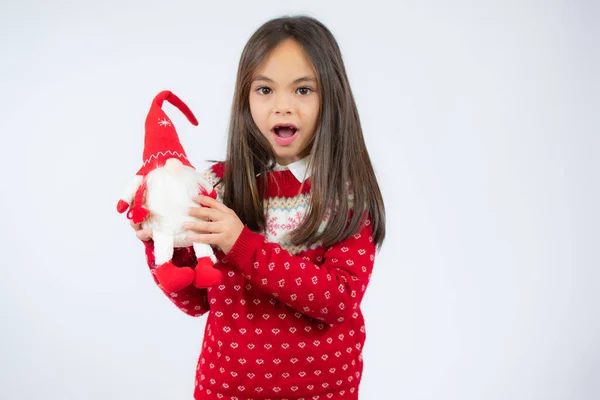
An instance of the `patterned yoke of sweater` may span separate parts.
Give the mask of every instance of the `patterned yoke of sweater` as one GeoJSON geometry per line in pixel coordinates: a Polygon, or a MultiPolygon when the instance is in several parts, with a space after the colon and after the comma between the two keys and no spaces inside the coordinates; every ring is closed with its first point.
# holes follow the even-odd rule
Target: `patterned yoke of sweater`
{"type": "MultiPolygon", "coordinates": [[[[308,248],[294,246],[286,242],[286,234],[301,222],[310,200],[310,177],[299,193],[306,170],[306,160],[301,160],[286,167],[280,167],[268,174],[267,194],[264,201],[268,227],[262,234],[253,232],[246,227],[227,256],[217,248],[217,267],[223,271],[224,279],[219,285],[208,289],[200,289],[190,286],[178,292],[168,293],[158,286],[180,310],[196,318],[208,312],[201,353],[198,360],[194,390],[195,400],[227,399],[231,400],[268,399],[335,399],[356,400],[363,367],[362,349],[365,341],[365,327],[360,305],[370,278],[374,262],[375,252],[370,221],[366,217],[362,228],[347,240],[325,249],[318,243],[308,248]]],[[[214,185],[221,201],[223,164],[213,164],[204,174],[205,178],[214,185]]],[[[178,266],[196,266],[192,247],[175,250],[173,262],[178,266]]],[[[145,242],[147,263],[152,272],[155,267],[152,240],[145,242]]]]}

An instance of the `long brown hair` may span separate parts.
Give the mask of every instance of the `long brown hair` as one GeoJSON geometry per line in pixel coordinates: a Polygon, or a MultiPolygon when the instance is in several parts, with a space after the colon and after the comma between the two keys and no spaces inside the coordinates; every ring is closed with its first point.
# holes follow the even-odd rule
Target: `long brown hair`
{"type": "Polygon", "coordinates": [[[301,225],[291,233],[290,240],[294,245],[310,245],[320,241],[325,247],[342,241],[360,229],[364,214],[368,213],[372,226],[374,243],[380,248],[385,236],[385,210],[381,193],[364,140],[358,112],[345,69],[340,49],[331,32],[320,22],[312,17],[298,16],[276,18],[265,23],[251,36],[242,53],[238,69],[231,115],[225,165],[223,200],[251,230],[263,231],[266,224],[263,201],[265,180],[257,175],[270,171],[275,159],[275,154],[267,139],[262,135],[252,118],[249,103],[249,95],[254,73],[278,44],[291,38],[301,45],[316,70],[321,96],[321,109],[311,149],[308,167],[311,171],[311,199],[305,219],[301,225]],[[332,210],[324,231],[317,238],[317,229],[330,210],[332,210]],[[349,195],[353,196],[352,206],[348,204],[349,195]]]}

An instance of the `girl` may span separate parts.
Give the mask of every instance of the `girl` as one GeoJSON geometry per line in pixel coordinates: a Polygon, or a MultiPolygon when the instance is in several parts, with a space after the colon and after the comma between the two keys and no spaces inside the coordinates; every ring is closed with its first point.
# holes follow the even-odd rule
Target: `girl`
{"type": "MultiPolygon", "coordinates": [[[[198,289],[193,285],[174,293],[164,293],[183,311],[192,316],[208,315],[196,376],[194,399],[357,399],[363,366],[362,351],[365,340],[365,327],[360,305],[370,278],[376,252],[385,237],[385,213],[381,194],[364,141],[358,114],[338,45],[331,33],[322,23],[310,17],[287,17],[270,20],[257,30],[244,48],[239,65],[230,124],[226,162],[213,164],[203,175],[216,189],[219,201],[199,196],[189,214],[207,222],[192,222],[187,228],[195,232],[191,241],[213,245],[223,277],[221,283],[207,289],[198,289]]],[[[192,248],[177,249],[173,261],[178,266],[194,266],[195,259],[192,248]]],[[[136,224],[137,236],[145,242],[148,265],[154,269],[153,244],[149,233],[136,224]]]]}

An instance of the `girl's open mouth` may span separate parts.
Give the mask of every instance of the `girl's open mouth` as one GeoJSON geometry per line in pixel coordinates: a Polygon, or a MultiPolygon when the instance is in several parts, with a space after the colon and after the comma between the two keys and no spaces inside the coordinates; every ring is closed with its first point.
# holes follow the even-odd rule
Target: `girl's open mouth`
{"type": "Polygon", "coordinates": [[[284,146],[291,144],[295,140],[298,135],[299,130],[295,125],[291,124],[278,124],[273,127],[272,131],[274,134],[274,138],[277,144],[284,146]]]}

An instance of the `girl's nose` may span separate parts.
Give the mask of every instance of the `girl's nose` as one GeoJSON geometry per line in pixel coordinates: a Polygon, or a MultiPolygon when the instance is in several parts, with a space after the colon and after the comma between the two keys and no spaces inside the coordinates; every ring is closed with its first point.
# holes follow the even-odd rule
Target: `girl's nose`
{"type": "Polygon", "coordinates": [[[287,115],[292,113],[292,107],[290,101],[285,97],[287,96],[278,96],[276,100],[274,111],[276,115],[287,115]]]}

